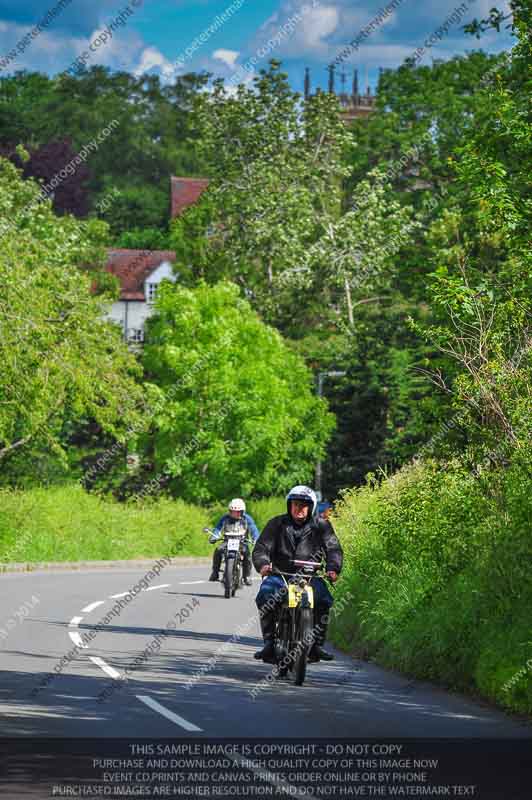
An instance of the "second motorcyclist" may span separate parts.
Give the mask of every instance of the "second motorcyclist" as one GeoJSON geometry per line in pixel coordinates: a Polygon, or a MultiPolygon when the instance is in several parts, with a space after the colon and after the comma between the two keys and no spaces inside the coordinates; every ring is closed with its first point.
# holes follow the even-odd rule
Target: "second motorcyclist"
{"type": "MultiPolygon", "coordinates": [[[[234,498],[229,504],[227,513],[221,517],[213,532],[210,541],[215,541],[231,530],[244,528],[246,532],[246,538],[244,545],[243,577],[245,585],[251,585],[251,573],[252,569],[250,545],[258,539],[259,531],[254,520],[246,511],[246,506],[244,500],[240,498],[234,498]]],[[[209,581],[218,581],[221,564],[225,546],[223,539],[221,544],[214,550],[213,557],[212,570],[209,581]]]]}

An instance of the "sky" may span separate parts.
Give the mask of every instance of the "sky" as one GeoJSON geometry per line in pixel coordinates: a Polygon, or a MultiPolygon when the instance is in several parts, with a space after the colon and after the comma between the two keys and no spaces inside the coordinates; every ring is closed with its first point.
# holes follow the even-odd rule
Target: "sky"
{"type": "MultiPolygon", "coordinates": [[[[294,90],[302,91],[305,67],[309,66],[312,88],[327,86],[327,67],[390,2],[375,0],[0,0],[0,77],[23,68],[53,75],[68,69],[78,57],[88,66],[98,64],[139,74],[146,72],[159,74],[164,82],[187,72],[205,70],[232,83],[247,82],[273,58],[281,60],[294,90]],[[49,12],[53,13],[34,38],[23,39],[49,12]],[[2,61],[11,50],[16,54],[8,64],[2,61]]],[[[337,71],[336,86],[341,89],[343,69],[346,83],[350,87],[354,68],[358,69],[361,87],[376,86],[379,67],[396,68],[440,29],[440,35],[421,57],[420,64],[430,65],[433,59],[447,59],[479,48],[494,53],[512,47],[510,32],[488,32],[479,40],[464,33],[462,26],[476,17],[485,17],[493,6],[508,11],[506,0],[395,0],[392,9],[356,49],[352,47],[337,71]]]]}

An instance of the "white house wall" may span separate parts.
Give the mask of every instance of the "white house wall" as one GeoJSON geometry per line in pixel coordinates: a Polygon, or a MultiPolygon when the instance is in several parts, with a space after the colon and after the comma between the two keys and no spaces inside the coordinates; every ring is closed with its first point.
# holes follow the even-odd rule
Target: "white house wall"
{"type": "Polygon", "coordinates": [[[165,278],[166,278],[174,282],[175,278],[171,263],[167,261],[164,261],[148,276],[145,282],[145,288],[147,283],[158,283],[165,278]]]}
{"type": "Polygon", "coordinates": [[[134,340],[138,338],[138,331],[141,331],[141,340],[143,337],[145,322],[152,312],[152,306],[144,301],[117,301],[108,309],[108,319],[119,324],[125,338],[134,340]]]}
{"type": "MultiPolygon", "coordinates": [[[[152,313],[153,305],[145,301],[129,300],[119,300],[111,305],[107,314],[108,318],[120,325],[124,339],[135,341],[142,341],[144,337],[145,322],[152,313]]],[[[175,281],[175,277],[170,262],[162,262],[147,278],[144,285],[144,292],[146,297],[148,291],[147,287],[148,283],[159,284],[164,278],[175,281]]]]}

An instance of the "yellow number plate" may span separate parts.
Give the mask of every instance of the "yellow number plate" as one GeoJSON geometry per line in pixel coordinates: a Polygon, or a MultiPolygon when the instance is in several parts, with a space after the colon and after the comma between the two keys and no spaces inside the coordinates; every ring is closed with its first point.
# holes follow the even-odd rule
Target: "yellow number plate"
{"type": "Polygon", "coordinates": [[[304,590],[308,595],[310,607],[313,608],[314,604],[313,590],[311,586],[308,586],[303,590],[295,584],[289,584],[288,600],[288,604],[289,608],[293,608],[299,606],[303,592],[304,590]]]}

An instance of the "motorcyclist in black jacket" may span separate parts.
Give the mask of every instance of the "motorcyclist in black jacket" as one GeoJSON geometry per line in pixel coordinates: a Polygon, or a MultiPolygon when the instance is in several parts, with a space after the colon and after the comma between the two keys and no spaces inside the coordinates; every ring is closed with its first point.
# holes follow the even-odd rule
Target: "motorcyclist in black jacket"
{"type": "MultiPolygon", "coordinates": [[[[275,664],[274,636],[276,607],[283,602],[285,592],[283,579],[279,576],[270,574],[274,566],[282,572],[296,573],[292,560],[320,561],[325,558],[327,575],[332,582],[336,581],[342,568],[343,554],[341,545],[330,522],[317,517],[317,499],[313,490],[306,486],[299,485],[290,490],[287,496],[287,513],[273,518],[265,526],[254,547],[252,558],[255,568],[264,578],[256,598],[264,643],[263,649],[255,654],[255,658],[275,664]]],[[[333,656],[323,649],[326,636],[330,609],[333,604],[333,598],[324,580],[315,576],[312,580],[315,598],[315,639],[309,655],[309,661],[333,660],[333,656]]]]}

